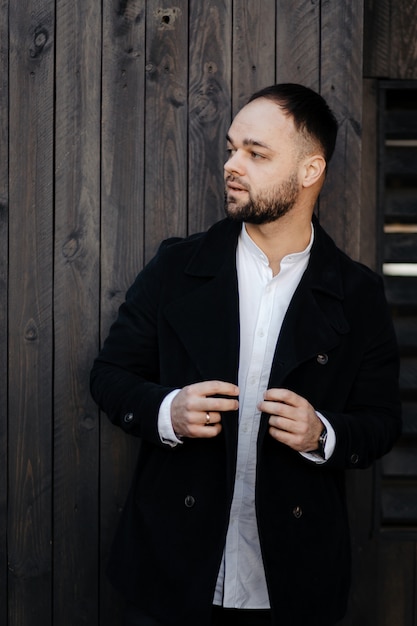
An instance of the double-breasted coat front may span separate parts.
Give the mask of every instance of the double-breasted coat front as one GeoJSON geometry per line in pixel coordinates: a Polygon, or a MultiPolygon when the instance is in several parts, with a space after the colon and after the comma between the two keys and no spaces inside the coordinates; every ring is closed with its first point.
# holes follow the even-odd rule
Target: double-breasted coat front
{"type": "MultiPolygon", "coordinates": [[[[108,573],[127,598],[166,626],[208,626],[215,585],[224,546],[233,491],[238,431],[238,412],[223,414],[221,435],[208,439],[186,439],[175,448],[162,443],[157,430],[158,411],[163,398],[172,390],[199,381],[216,379],[237,383],[239,346],[238,290],[235,255],[240,225],[226,219],[213,226],[208,232],[185,239],[167,240],[133,284],[91,373],[91,387],[94,398],[114,423],[143,440],[129,497],[114,544],[108,573]]],[[[304,397],[329,420],[336,434],[336,447],[330,460],[318,466],[268,435],[268,416],[262,414],[257,446],[256,509],[261,547],[273,617],[276,626],[324,626],[335,623],[345,612],[350,576],[350,550],[343,475],[348,468],[365,468],[391,448],[400,430],[397,348],[380,277],[343,254],[314,219],[315,236],[309,264],[290,303],[275,350],[269,386],[289,388],[304,397]]]]}

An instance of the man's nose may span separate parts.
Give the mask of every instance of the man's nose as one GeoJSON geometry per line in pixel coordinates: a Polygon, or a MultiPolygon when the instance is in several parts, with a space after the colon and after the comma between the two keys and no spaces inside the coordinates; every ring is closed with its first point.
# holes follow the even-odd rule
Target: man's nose
{"type": "Polygon", "coordinates": [[[225,173],[232,174],[236,173],[240,175],[244,174],[244,169],[243,162],[241,156],[238,151],[237,151],[230,155],[227,161],[225,162],[224,167],[225,173]]]}

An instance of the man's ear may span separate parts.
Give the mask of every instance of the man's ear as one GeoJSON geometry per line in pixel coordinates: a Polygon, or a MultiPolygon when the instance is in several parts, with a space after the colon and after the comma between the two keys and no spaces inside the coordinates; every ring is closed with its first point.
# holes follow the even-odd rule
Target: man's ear
{"type": "Polygon", "coordinates": [[[306,158],[303,163],[302,183],[304,187],[310,187],[319,182],[322,182],[322,177],[324,176],[326,168],[326,162],[323,156],[319,154],[315,154],[306,158]]]}

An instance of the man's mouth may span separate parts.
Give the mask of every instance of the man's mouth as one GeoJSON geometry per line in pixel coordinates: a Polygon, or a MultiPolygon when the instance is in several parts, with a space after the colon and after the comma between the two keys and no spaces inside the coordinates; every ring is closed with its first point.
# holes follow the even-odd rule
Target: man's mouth
{"type": "Polygon", "coordinates": [[[236,193],[247,192],[248,190],[246,187],[239,183],[233,180],[229,179],[227,180],[226,181],[226,186],[229,192],[230,191],[236,193]]]}

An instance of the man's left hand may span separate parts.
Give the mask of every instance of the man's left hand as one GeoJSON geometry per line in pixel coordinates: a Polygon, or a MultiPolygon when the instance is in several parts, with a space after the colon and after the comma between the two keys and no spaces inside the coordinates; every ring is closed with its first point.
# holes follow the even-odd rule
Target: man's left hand
{"type": "Polygon", "coordinates": [[[271,388],[264,393],[264,400],[258,405],[258,409],[270,415],[269,422],[269,433],[275,439],[299,452],[310,452],[317,449],[320,435],[323,429],[323,424],[310,403],[303,397],[287,389],[279,388],[271,388]]]}

